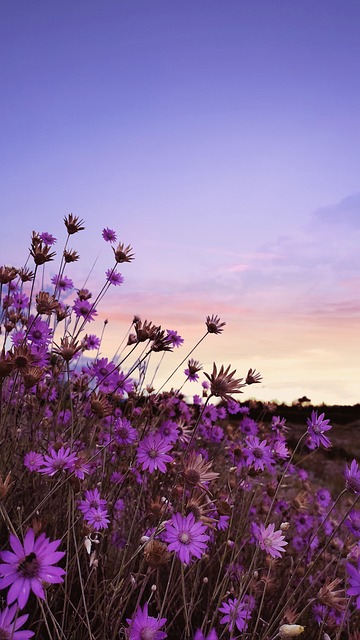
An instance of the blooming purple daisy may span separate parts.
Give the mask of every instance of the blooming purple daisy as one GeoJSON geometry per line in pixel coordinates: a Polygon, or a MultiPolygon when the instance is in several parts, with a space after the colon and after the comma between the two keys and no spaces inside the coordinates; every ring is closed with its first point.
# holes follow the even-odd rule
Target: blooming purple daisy
{"type": "Polygon", "coordinates": [[[130,640],[162,640],[167,637],[167,634],[159,629],[166,623],[167,618],[161,618],[159,619],[148,615],[148,603],[145,604],[142,610],[139,606],[134,616],[130,619],[126,620],[129,625],[128,636],[130,640]]]}
{"type": "Polygon", "coordinates": [[[57,289],[64,292],[70,290],[74,288],[74,284],[72,280],[66,276],[65,275],[59,276],[60,275],[56,275],[51,278],[52,285],[53,283],[57,289]]]}
{"type": "Polygon", "coordinates": [[[28,618],[28,614],[17,616],[18,608],[15,603],[13,606],[5,608],[0,614],[0,638],[7,640],[27,640],[33,636],[34,636],[34,632],[27,630],[19,630],[21,626],[25,623],[28,618]]]}
{"type": "Polygon", "coordinates": [[[240,632],[246,630],[248,621],[251,615],[251,609],[248,602],[244,600],[240,601],[237,597],[233,599],[229,599],[228,602],[222,602],[222,606],[219,608],[219,612],[226,614],[220,619],[220,624],[227,624],[231,634],[235,631],[235,625],[240,632]]]}
{"type": "Polygon", "coordinates": [[[70,448],[61,447],[57,452],[54,448],[50,448],[48,455],[44,455],[44,467],[40,469],[40,472],[51,477],[55,475],[59,471],[65,471],[72,470],[77,460],[77,455],[71,452],[70,448]]]}
{"type": "Polygon", "coordinates": [[[348,489],[356,494],[360,494],[360,469],[355,459],[350,463],[350,467],[346,467],[344,472],[347,490],[348,489]]]}
{"type": "Polygon", "coordinates": [[[162,472],[166,472],[166,465],[165,463],[174,461],[172,457],[166,453],[172,449],[172,443],[165,441],[160,433],[150,433],[139,443],[137,453],[137,462],[142,466],[142,470],[148,469],[150,473],[157,469],[162,472]]]}
{"type": "Polygon", "coordinates": [[[307,418],[308,432],[312,441],[318,448],[321,444],[326,448],[330,448],[331,444],[330,440],[323,433],[331,429],[331,426],[328,419],[324,419],[325,414],[323,413],[318,416],[317,411],[312,411],[311,418],[307,418]]]}
{"type": "Polygon", "coordinates": [[[347,591],[347,595],[352,596],[357,596],[356,605],[357,609],[360,609],[360,557],[358,560],[358,566],[357,568],[349,563],[348,562],[346,566],[349,579],[350,587],[347,591]]]}
{"type": "Polygon", "coordinates": [[[281,555],[284,551],[283,547],[289,544],[286,542],[281,530],[275,531],[275,525],[271,524],[266,527],[261,523],[259,527],[256,523],[252,523],[252,531],[255,537],[259,544],[260,548],[268,553],[273,557],[281,557],[281,555]]]}
{"type": "Polygon", "coordinates": [[[316,496],[318,504],[320,507],[325,508],[329,506],[331,501],[331,495],[329,491],[325,488],[320,488],[317,492],[316,496]]]}
{"type": "Polygon", "coordinates": [[[189,564],[192,555],[200,559],[206,548],[206,544],[210,537],[206,532],[206,526],[201,521],[196,522],[194,514],[190,512],[186,517],[176,512],[172,517],[165,525],[165,530],[164,539],[168,544],[168,551],[174,551],[178,554],[180,561],[189,564]]]}
{"type": "Polygon", "coordinates": [[[357,510],[353,509],[349,514],[349,515],[345,522],[346,525],[351,532],[356,538],[360,539],[360,510],[357,510]]]}
{"type": "Polygon", "coordinates": [[[94,508],[96,509],[101,508],[101,509],[105,508],[107,504],[106,500],[101,498],[99,491],[97,488],[85,491],[85,499],[78,502],[78,509],[82,512],[85,517],[89,511],[94,508]]]}
{"type": "Polygon", "coordinates": [[[29,529],[26,534],[23,543],[14,535],[10,533],[10,543],[13,551],[4,551],[0,553],[1,560],[0,567],[0,590],[10,586],[7,596],[7,605],[11,604],[17,600],[20,609],[24,608],[28,600],[31,590],[38,598],[45,599],[45,594],[43,586],[44,582],[52,584],[63,582],[64,568],[51,566],[65,556],[65,552],[56,551],[62,540],[50,541],[43,532],[36,540],[33,529],[29,529]]]}
{"type": "Polygon", "coordinates": [[[113,230],[109,228],[104,228],[102,232],[102,236],[105,241],[108,242],[112,243],[116,242],[117,238],[116,232],[113,230]]]}
{"type": "Polygon", "coordinates": [[[117,286],[121,285],[124,281],[123,275],[117,272],[113,269],[108,269],[106,272],[106,280],[112,285],[117,286]]]}
{"type": "Polygon", "coordinates": [[[30,343],[39,346],[43,346],[47,347],[50,343],[52,339],[53,333],[52,329],[50,329],[47,322],[43,321],[39,318],[35,319],[31,316],[28,321],[27,337],[30,343]]]}
{"type": "Polygon", "coordinates": [[[194,636],[194,640],[218,640],[218,636],[215,629],[210,630],[210,631],[207,636],[204,636],[204,635],[200,629],[198,629],[195,634],[194,636]]]}
{"type": "Polygon", "coordinates": [[[57,242],[57,239],[51,234],[47,232],[42,232],[39,237],[44,244],[51,246],[57,242]]]}
{"type": "Polygon", "coordinates": [[[266,440],[262,440],[261,443],[257,436],[248,436],[245,440],[246,445],[243,450],[243,452],[246,458],[246,462],[248,466],[253,465],[254,470],[259,470],[263,471],[265,467],[270,468],[274,461],[272,455],[270,446],[266,445],[266,440]]]}
{"type": "Polygon", "coordinates": [[[116,442],[121,445],[126,445],[133,444],[137,438],[137,432],[131,425],[129,421],[125,418],[117,418],[114,423],[114,434],[116,442]]]}
{"type": "Polygon", "coordinates": [[[184,340],[175,330],[171,330],[167,329],[167,338],[169,338],[171,342],[173,347],[179,347],[183,344],[184,340]]]}
{"type": "Polygon", "coordinates": [[[100,348],[101,341],[100,340],[96,335],[92,334],[88,335],[86,335],[84,339],[84,346],[86,350],[96,350],[100,348]]]}
{"type": "Polygon", "coordinates": [[[101,529],[107,528],[110,521],[107,510],[100,507],[92,507],[84,514],[84,518],[91,527],[97,531],[101,529]]]}
{"type": "Polygon", "coordinates": [[[97,314],[96,309],[86,300],[82,300],[79,298],[77,298],[74,303],[72,308],[77,318],[83,317],[88,322],[92,321],[97,314]]]}
{"type": "Polygon", "coordinates": [[[34,451],[30,451],[25,455],[24,460],[24,466],[30,470],[31,471],[39,471],[41,467],[44,463],[44,460],[43,455],[34,451]]]}

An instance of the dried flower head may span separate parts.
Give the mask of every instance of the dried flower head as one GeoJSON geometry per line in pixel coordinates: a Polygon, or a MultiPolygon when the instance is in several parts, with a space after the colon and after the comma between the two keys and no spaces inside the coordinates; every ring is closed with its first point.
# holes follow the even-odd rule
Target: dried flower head
{"type": "Polygon", "coordinates": [[[212,315],[211,317],[207,316],[206,320],[206,324],[208,332],[209,333],[219,334],[223,332],[223,328],[226,324],[225,322],[221,322],[220,318],[216,315],[212,315]]]}
{"type": "Polygon", "coordinates": [[[27,369],[23,372],[23,378],[24,384],[26,389],[30,389],[36,385],[40,382],[44,375],[44,370],[40,367],[36,366],[32,366],[27,369]]]}
{"type": "Polygon", "coordinates": [[[92,297],[92,293],[87,289],[85,288],[81,288],[83,289],[78,290],[77,294],[79,299],[82,301],[88,300],[92,297]]]}
{"type": "Polygon", "coordinates": [[[151,346],[151,350],[155,352],[168,351],[173,351],[174,346],[170,336],[166,335],[164,330],[162,330],[159,328],[156,333],[151,346]]]}
{"type": "Polygon", "coordinates": [[[155,337],[160,328],[152,323],[151,320],[149,323],[146,319],[143,323],[139,318],[133,323],[136,334],[137,342],[143,342],[147,340],[154,340],[155,337]]]}
{"type": "Polygon", "coordinates": [[[34,272],[30,269],[26,267],[22,267],[24,268],[19,269],[18,276],[19,274],[20,280],[24,283],[33,280],[34,274],[34,272]]]}
{"type": "Polygon", "coordinates": [[[50,251],[50,245],[44,244],[43,243],[38,235],[34,232],[33,232],[30,250],[30,254],[33,258],[36,265],[39,266],[44,264],[52,260],[57,253],[50,251]]]}
{"type": "Polygon", "coordinates": [[[69,235],[72,235],[80,231],[85,229],[84,225],[83,227],[84,221],[80,219],[79,220],[79,216],[74,216],[71,212],[69,215],[64,217],[64,223],[67,229],[69,235]]]}
{"type": "Polygon", "coordinates": [[[59,304],[58,300],[52,295],[47,292],[41,291],[36,296],[36,309],[39,314],[51,315],[52,312],[58,310],[59,304]]]}
{"type": "Polygon", "coordinates": [[[94,393],[91,395],[90,404],[92,413],[93,413],[100,418],[103,418],[112,414],[113,408],[106,396],[100,393],[94,393]]]}
{"type": "Polygon", "coordinates": [[[163,542],[159,540],[155,539],[147,542],[144,549],[144,558],[147,564],[152,568],[157,568],[162,565],[166,564],[170,559],[171,555],[167,549],[167,545],[163,542]]]}
{"type": "Polygon", "coordinates": [[[341,580],[340,578],[335,578],[333,581],[328,581],[322,586],[318,592],[317,596],[320,603],[324,605],[332,608],[338,611],[342,611],[345,607],[347,601],[345,595],[345,589],[340,589],[336,590],[336,587],[340,584],[341,580]]]}
{"type": "Polygon", "coordinates": [[[207,483],[219,477],[219,473],[211,471],[212,462],[206,462],[202,455],[192,451],[184,462],[182,475],[186,483],[190,485],[195,486],[208,492],[207,483]]]}
{"type": "Polygon", "coordinates": [[[211,394],[224,400],[228,400],[231,399],[231,394],[237,393],[241,393],[241,387],[245,387],[245,384],[241,384],[242,378],[238,379],[232,379],[236,372],[235,370],[229,373],[231,366],[230,364],[225,371],[223,364],[218,373],[216,365],[214,362],[212,375],[205,373],[204,374],[210,382],[210,388],[211,394]]]}
{"type": "Polygon", "coordinates": [[[60,339],[60,346],[56,344],[54,346],[53,352],[61,357],[65,362],[69,362],[73,358],[75,354],[82,350],[82,344],[72,338],[66,336],[60,339]]]}
{"type": "Polygon", "coordinates": [[[247,374],[246,381],[245,379],[246,384],[250,385],[256,383],[260,383],[262,380],[262,375],[254,369],[250,368],[247,374]]]}
{"type": "Polygon", "coordinates": [[[63,253],[63,255],[65,263],[71,263],[76,261],[79,260],[79,255],[76,251],[72,250],[64,250],[63,253]]]}
{"type": "Polygon", "coordinates": [[[132,253],[133,249],[129,244],[126,248],[124,244],[125,243],[119,243],[116,249],[113,247],[114,254],[116,262],[118,263],[131,262],[134,258],[134,254],[132,253]]]}
{"type": "Polygon", "coordinates": [[[0,284],[2,285],[7,284],[13,280],[18,275],[18,271],[15,267],[9,266],[0,266],[0,284]]]}
{"type": "Polygon", "coordinates": [[[9,353],[10,360],[15,370],[23,371],[31,367],[34,363],[34,357],[29,346],[24,344],[22,345],[16,346],[9,353]]]}

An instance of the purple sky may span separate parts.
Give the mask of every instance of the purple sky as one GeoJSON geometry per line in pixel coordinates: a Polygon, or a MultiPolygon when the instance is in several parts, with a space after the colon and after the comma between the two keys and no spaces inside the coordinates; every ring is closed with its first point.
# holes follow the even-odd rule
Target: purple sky
{"type": "MultiPolygon", "coordinates": [[[[112,265],[111,251],[100,238],[104,225],[116,229],[120,240],[133,245],[137,260],[123,268],[126,283],[99,308],[100,317],[110,319],[103,347],[104,355],[111,355],[135,313],[182,334],[186,341],[181,351],[166,356],[158,374],[159,385],[204,332],[204,316],[217,312],[228,324],[223,336],[209,336],[195,356],[210,370],[214,361],[235,366],[243,376],[251,366],[263,372],[264,383],[250,389],[260,399],[292,400],[306,393],[314,402],[359,403],[360,229],[360,3],[356,0],[247,0],[151,0],[61,0],[3,2],[0,11],[1,84],[0,119],[1,137],[1,264],[24,262],[32,230],[52,232],[61,242],[64,237],[63,216],[71,211],[86,220],[86,231],[74,237],[73,245],[81,254],[81,262],[66,273],[81,285],[97,257],[89,282],[96,291],[105,269],[112,265]]],[[[52,263],[49,278],[58,266],[52,263]]],[[[173,383],[182,384],[182,374],[173,383]]]]}

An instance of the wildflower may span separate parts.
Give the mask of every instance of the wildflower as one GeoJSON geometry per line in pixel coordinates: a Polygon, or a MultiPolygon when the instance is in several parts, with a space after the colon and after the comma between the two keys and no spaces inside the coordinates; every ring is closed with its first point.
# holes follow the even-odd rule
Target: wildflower
{"type": "Polygon", "coordinates": [[[0,285],[8,284],[9,283],[13,280],[15,279],[18,274],[18,270],[14,267],[8,266],[1,266],[0,269],[0,285]]]}
{"type": "Polygon", "coordinates": [[[253,465],[255,471],[259,470],[263,471],[265,467],[270,468],[274,461],[271,452],[271,448],[266,444],[266,440],[261,441],[257,436],[248,436],[245,440],[246,446],[243,451],[246,458],[247,465],[253,465]]]}
{"type": "Polygon", "coordinates": [[[352,596],[357,596],[356,605],[357,609],[360,609],[360,557],[358,560],[358,564],[357,568],[349,563],[347,563],[346,567],[349,578],[350,588],[346,590],[347,595],[352,596]]]}
{"type": "Polygon", "coordinates": [[[64,338],[60,338],[60,346],[54,343],[53,353],[58,355],[66,362],[70,362],[73,357],[82,349],[82,345],[73,339],[66,336],[64,338]]]}
{"type": "Polygon", "coordinates": [[[39,314],[50,315],[53,311],[57,311],[59,304],[58,300],[52,295],[46,292],[41,291],[36,296],[36,309],[39,314]]]}
{"type": "Polygon", "coordinates": [[[55,475],[59,471],[65,471],[70,470],[76,462],[77,458],[76,454],[71,452],[70,447],[66,448],[62,446],[57,452],[54,448],[50,448],[49,454],[44,456],[43,464],[46,465],[38,471],[42,473],[51,477],[55,475]]]}
{"type": "Polygon", "coordinates": [[[28,471],[39,471],[41,467],[44,463],[44,460],[43,455],[34,451],[30,451],[25,455],[24,460],[24,466],[30,470],[28,471]]]}
{"type": "Polygon", "coordinates": [[[359,539],[360,539],[360,510],[352,510],[349,514],[349,515],[345,522],[346,525],[353,535],[359,539]]]}
{"type": "Polygon", "coordinates": [[[51,278],[52,285],[53,283],[57,289],[64,292],[73,289],[74,287],[73,281],[65,275],[59,276],[60,275],[56,275],[51,278]]]}
{"type": "Polygon", "coordinates": [[[346,607],[345,589],[340,589],[336,590],[336,588],[342,580],[340,578],[336,578],[331,581],[327,581],[320,589],[317,595],[319,602],[337,611],[341,611],[346,607]]]}
{"type": "Polygon", "coordinates": [[[102,236],[105,241],[111,243],[116,242],[117,237],[115,231],[109,228],[104,228],[102,232],[102,236]]]}
{"type": "Polygon", "coordinates": [[[43,583],[59,583],[63,582],[64,569],[52,566],[64,556],[65,552],[56,551],[61,541],[57,540],[50,542],[43,532],[36,540],[33,529],[29,529],[26,534],[23,543],[14,535],[10,533],[10,544],[13,552],[7,551],[1,552],[1,558],[4,562],[0,564],[0,590],[10,586],[7,596],[7,605],[11,604],[17,600],[20,609],[24,608],[28,600],[31,590],[38,598],[45,599],[43,583]]]}
{"type": "Polygon", "coordinates": [[[321,488],[317,491],[316,495],[317,501],[320,507],[325,508],[329,506],[331,501],[331,496],[330,492],[326,489],[325,488],[321,488]]]}
{"type": "Polygon", "coordinates": [[[360,471],[359,466],[355,460],[352,460],[350,467],[345,467],[345,475],[346,487],[351,491],[356,494],[360,494],[360,471]]]}
{"type": "Polygon", "coordinates": [[[162,640],[167,637],[166,633],[159,629],[166,623],[167,619],[163,617],[159,619],[148,615],[148,603],[145,603],[144,608],[138,607],[134,616],[130,619],[126,620],[129,625],[128,635],[130,640],[162,640]]]}
{"type": "Polygon", "coordinates": [[[163,542],[159,540],[155,539],[150,539],[146,544],[144,548],[144,558],[146,562],[149,566],[153,568],[157,568],[162,565],[167,563],[170,559],[170,554],[167,549],[167,545],[163,542]]]}
{"type": "Polygon", "coordinates": [[[151,346],[152,351],[156,352],[165,351],[172,351],[174,347],[173,341],[170,337],[165,335],[165,331],[159,328],[156,333],[151,346]]]}
{"type": "Polygon", "coordinates": [[[100,507],[91,507],[84,516],[84,518],[89,525],[90,526],[97,531],[101,529],[107,528],[110,521],[107,510],[100,507]]]}
{"type": "Polygon", "coordinates": [[[222,607],[219,608],[219,612],[226,614],[220,619],[220,624],[228,624],[230,633],[235,632],[235,625],[240,632],[246,630],[248,621],[251,615],[251,610],[248,603],[245,600],[239,601],[238,598],[230,599],[227,602],[222,602],[222,607]]]}
{"type": "Polygon", "coordinates": [[[124,418],[118,418],[114,424],[114,434],[116,442],[121,445],[126,445],[133,444],[137,438],[137,431],[133,428],[128,420],[124,418]]]}
{"type": "Polygon", "coordinates": [[[213,629],[209,632],[207,636],[204,636],[204,635],[200,629],[198,629],[195,634],[194,636],[194,640],[218,640],[218,636],[215,629],[213,629]]]}
{"type": "Polygon", "coordinates": [[[281,530],[275,531],[275,525],[271,524],[266,527],[261,523],[259,527],[256,523],[253,523],[252,528],[253,533],[259,544],[260,548],[268,553],[273,557],[281,557],[281,555],[284,551],[283,547],[288,544],[285,540],[285,538],[281,530]]]}
{"type": "Polygon", "coordinates": [[[80,231],[85,229],[84,225],[83,227],[84,221],[80,219],[79,220],[79,216],[74,216],[71,212],[69,215],[64,217],[64,223],[67,229],[69,235],[72,235],[80,231]]]}
{"type": "Polygon", "coordinates": [[[32,270],[26,267],[24,267],[19,270],[18,274],[20,278],[20,279],[23,283],[28,282],[32,280],[34,276],[34,272],[30,271],[32,270]]]}
{"type": "Polygon", "coordinates": [[[134,323],[133,322],[137,340],[139,342],[143,342],[147,340],[152,340],[155,338],[156,334],[160,327],[155,326],[151,321],[149,323],[146,319],[143,323],[138,317],[134,323]]]}
{"type": "Polygon", "coordinates": [[[222,399],[227,401],[231,398],[231,394],[236,393],[241,393],[240,388],[246,385],[240,384],[243,379],[232,379],[236,372],[236,369],[229,374],[230,364],[225,371],[223,364],[218,373],[216,365],[214,362],[213,367],[213,371],[211,375],[204,373],[210,382],[210,388],[211,394],[222,399]]]}
{"type": "Polygon", "coordinates": [[[199,378],[198,373],[203,367],[197,360],[191,359],[188,360],[188,365],[187,369],[184,370],[184,373],[189,381],[196,382],[199,378]]]}
{"type": "Polygon", "coordinates": [[[118,263],[129,262],[133,260],[134,259],[134,255],[132,252],[132,248],[129,244],[126,248],[123,243],[119,243],[116,249],[113,247],[114,254],[116,262],[118,263]]]}
{"type": "Polygon", "coordinates": [[[206,324],[208,333],[210,333],[219,334],[223,332],[223,328],[226,324],[225,322],[221,322],[220,318],[216,315],[212,315],[211,317],[207,316],[206,320],[206,324]]]}
{"type": "Polygon", "coordinates": [[[96,350],[100,348],[101,341],[100,340],[96,335],[90,334],[91,335],[86,335],[84,339],[83,340],[84,349],[89,350],[96,350]]]}
{"type": "Polygon", "coordinates": [[[186,517],[176,512],[172,517],[165,525],[165,531],[164,538],[168,545],[168,551],[174,551],[178,554],[180,561],[189,564],[191,556],[195,556],[197,558],[201,558],[206,548],[207,542],[209,539],[209,535],[205,533],[207,527],[202,522],[196,522],[193,513],[189,513],[186,517]]]}
{"type": "Polygon", "coordinates": [[[32,241],[30,250],[30,254],[33,258],[36,265],[39,266],[44,264],[49,261],[53,260],[54,256],[56,255],[55,252],[50,252],[50,245],[43,244],[39,236],[33,232],[32,241]]]}
{"type": "Polygon", "coordinates": [[[9,352],[9,356],[10,362],[15,370],[24,371],[34,364],[35,360],[33,353],[28,345],[20,345],[19,347],[15,346],[14,349],[9,352]]]}
{"type": "Polygon", "coordinates": [[[157,469],[162,472],[166,472],[166,463],[174,460],[167,452],[172,449],[172,444],[165,441],[159,433],[150,433],[139,443],[137,453],[137,460],[143,470],[148,469],[150,473],[157,469]]]}
{"type": "Polygon", "coordinates": [[[169,338],[172,343],[172,346],[178,348],[183,344],[184,340],[175,330],[169,330],[168,328],[167,333],[167,338],[169,338]]]}
{"type": "Polygon", "coordinates": [[[320,416],[317,415],[317,411],[312,411],[311,418],[307,418],[308,432],[312,441],[318,448],[321,444],[326,448],[330,448],[331,444],[330,440],[323,433],[331,429],[331,425],[329,425],[329,420],[324,420],[324,413],[320,414],[320,416]]]}
{"type": "Polygon", "coordinates": [[[184,463],[184,468],[182,474],[184,479],[188,484],[197,486],[198,487],[207,490],[207,483],[217,478],[221,474],[211,471],[212,462],[206,462],[201,454],[196,454],[193,450],[189,455],[187,460],[184,463]]]}
{"type": "Polygon", "coordinates": [[[82,300],[79,298],[77,298],[74,303],[72,308],[74,311],[77,318],[82,317],[87,321],[92,321],[97,314],[96,309],[86,300],[82,300]]]}
{"type": "Polygon", "coordinates": [[[107,504],[106,500],[101,498],[100,494],[97,488],[85,491],[85,499],[80,501],[78,504],[78,508],[83,514],[85,516],[93,509],[101,509],[105,508],[107,504]]]}
{"type": "Polygon", "coordinates": [[[256,370],[250,368],[247,374],[246,381],[245,379],[246,384],[250,385],[255,383],[259,383],[262,381],[262,377],[260,373],[256,373],[256,370]]]}
{"type": "Polygon", "coordinates": [[[15,603],[12,607],[7,607],[2,611],[0,613],[0,638],[4,640],[27,640],[33,636],[34,636],[34,632],[27,630],[19,630],[22,625],[28,620],[28,614],[17,616],[18,608],[15,603]]]}
{"type": "Polygon", "coordinates": [[[72,250],[64,250],[63,253],[63,255],[65,263],[70,263],[74,262],[78,260],[80,256],[79,255],[76,251],[72,250]]]}
{"type": "Polygon", "coordinates": [[[39,318],[34,319],[31,315],[28,321],[28,327],[27,336],[30,343],[47,347],[50,343],[52,339],[53,331],[49,328],[48,323],[44,321],[39,318]]]}
{"type": "Polygon", "coordinates": [[[56,243],[57,241],[57,239],[51,234],[47,232],[44,232],[39,235],[41,241],[50,246],[56,243]]]}
{"type": "Polygon", "coordinates": [[[108,269],[106,272],[106,276],[107,282],[112,285],[117,286],[121,285],[124,281],[124,279],[122,275],[114,270],[115,269],[108,269]]]}

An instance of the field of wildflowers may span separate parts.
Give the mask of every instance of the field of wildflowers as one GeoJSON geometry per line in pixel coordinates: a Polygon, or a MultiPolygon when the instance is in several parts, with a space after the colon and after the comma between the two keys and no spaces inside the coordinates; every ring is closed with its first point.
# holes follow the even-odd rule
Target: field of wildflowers
{"type": "MultiPolygon", "coordinates": [[[[102,289],[97,293],[75,287],[71,275],[79,256],[68,242],[85,228],[82,220],[71,214],[64,219],[66,233],[63,250],[54,252],[55,238],[48,232],[32,233],[29,257],[23,266],[0,266],[2,352],[0,359],[0,525],[0,640],[116,640],[194,640],[303,638],[309,640],[360,640],[360,509],[355,508],[360,495],[360,469],[356,460],[344,466],[337,496],[309,475],[300,462],[318,448],[331,448],[331,424],[324,414],[313,410],[296,445],[289,444],[286,420],[280,415],[250,417],[249,403],[241,403],[238,395],[244,387],[260,382],[262,376],[250,367],[240,378],[230,365],[216,364],[207,373],[193,355],[196,345],[178,362],[177,352],[183,341],[175,329],[163,329],[150,321],[134,317],[122,350],[110,360],[101,355],[101,337],[91,333],[91,324],[108,289],[123,284],[118,265],[134,260],[132,247],[117,242],[116,232],[105,227],[102,234],[113,264],[106,272],[102,289]],[[179,389],[156,388],[156,378],[149,383],[145,373],[150,355],[160,358],[173,350],[174,372],[183,367],[185,384],[179,389]],[[46,264],[59,259],[58,273],[47,281],[46,264]],[[194,389],[192,404],[185,402],[182,387],[194,389]]],[[[220,339],[226,323],[215,315],[208,316],[200,340],[220,339]]]]}

